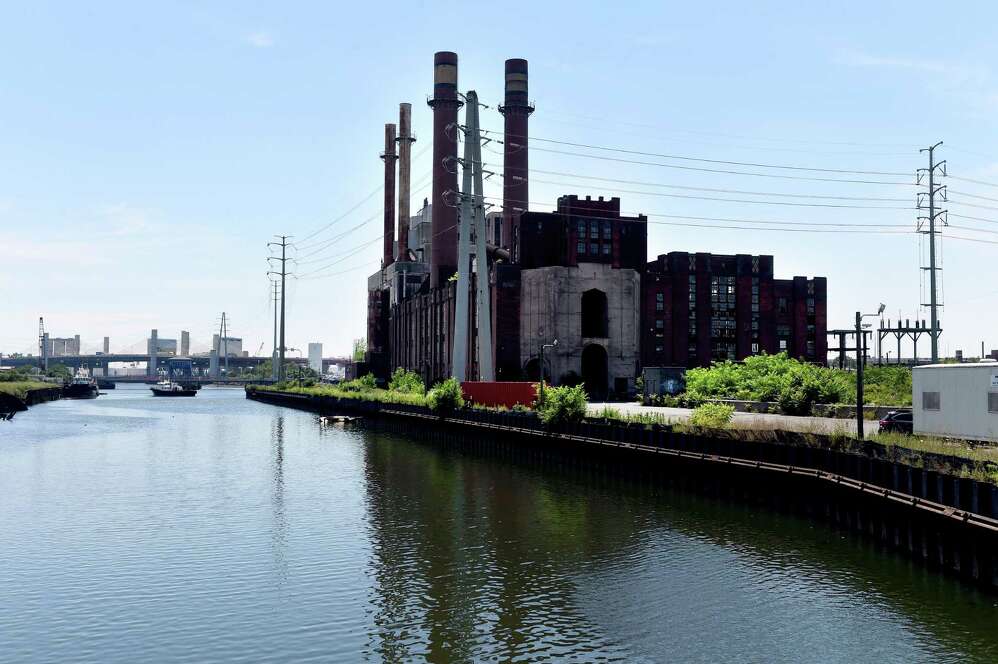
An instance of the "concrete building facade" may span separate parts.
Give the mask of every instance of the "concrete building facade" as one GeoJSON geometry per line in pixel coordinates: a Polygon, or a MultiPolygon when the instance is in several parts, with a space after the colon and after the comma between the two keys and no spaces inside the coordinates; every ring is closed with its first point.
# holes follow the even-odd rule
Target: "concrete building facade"
{"type": "Polygon", "coordinates": [[[322,374],[322,355],[323,345],[320,343],[313,343],[308,343],[308,362],[311,369],[317,373],[322,374]]]}

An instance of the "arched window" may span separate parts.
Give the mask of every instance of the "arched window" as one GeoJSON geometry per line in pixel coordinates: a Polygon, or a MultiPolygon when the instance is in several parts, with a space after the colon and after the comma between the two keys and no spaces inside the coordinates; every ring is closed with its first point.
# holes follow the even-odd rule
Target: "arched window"
{"type": "Polygon", "coordinates": [[[596,288],[583,292],[581,311],[582,318],[581,325],[583,337],[604,338],[608,336],[607,301],[606,294],[596,288]]]}

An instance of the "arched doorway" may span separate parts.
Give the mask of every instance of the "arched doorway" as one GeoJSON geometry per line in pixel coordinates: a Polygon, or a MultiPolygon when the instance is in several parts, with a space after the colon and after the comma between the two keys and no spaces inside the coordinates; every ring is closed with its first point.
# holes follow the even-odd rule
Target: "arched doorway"
{"type": "Polygon", "coordinates": [[[608,358],[606,350],[600,344],[589,344],[582,351],[582,377],[586,392],[592,400],[601,400],[606,399],[608,379],[608,358]]]}
{"type": "MultiPolygon", "coordinates": [[[[523,371],[526,380],[531,381],[540,381],[540,363],[539,358],[534,357],[525,364],[523,371]]],[[[551,383],[551,375],[550,360],[545,357],[545,380],[547,383],[551,383]]]]}
{"type": "Polygon", "coordinates": [[[608,310],[606,293],[597,289],[591,289],[584,292],[581,299],[581,320],[582,338],[606,338],[608,334],[608,310]]]}

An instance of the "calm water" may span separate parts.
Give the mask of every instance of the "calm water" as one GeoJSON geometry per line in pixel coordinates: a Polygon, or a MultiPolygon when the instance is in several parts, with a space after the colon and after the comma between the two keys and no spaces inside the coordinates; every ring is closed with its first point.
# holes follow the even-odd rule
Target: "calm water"
{"type": "Polygon", "coordinates": [[[397,436],[321,427],[314,415],[246,401],[239,390],[207,388],[194,399],[154,399],[147,389],[125,387],[93,401],[65,401],[39,406],[0,426],[0,662],[207,662],[557,660],[827,662],[997,661],[998,613],[997,601],[849,537],[797,519],[598,476],[568,475],[439,448],[397,436]]]}

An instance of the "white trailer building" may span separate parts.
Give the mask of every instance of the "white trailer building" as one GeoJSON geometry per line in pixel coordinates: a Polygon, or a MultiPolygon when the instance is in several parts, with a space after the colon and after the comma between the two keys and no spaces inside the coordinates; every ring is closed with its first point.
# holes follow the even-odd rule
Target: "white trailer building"
{"type": "Polygon", "coordinates": [[[998,362],[984,361],[976,363],[927,365],[913,368],[913,415],[914,433],[919,433],[979,440],[998,441],[998,362]]]}

